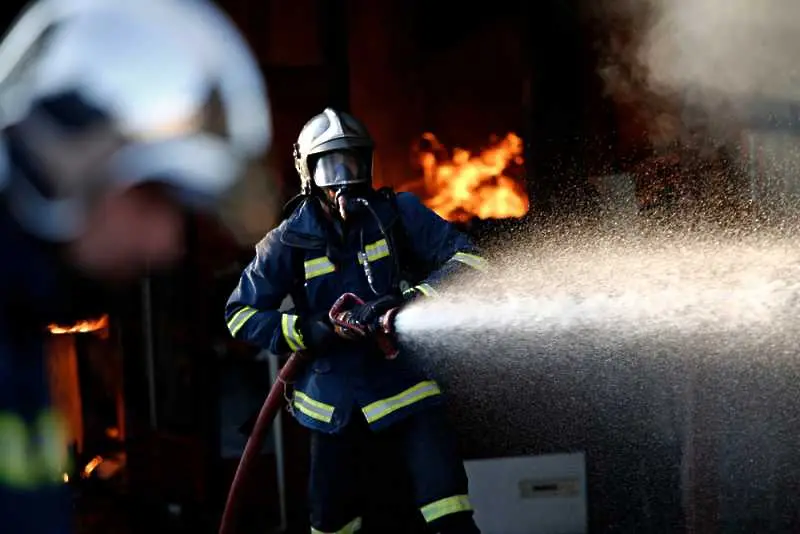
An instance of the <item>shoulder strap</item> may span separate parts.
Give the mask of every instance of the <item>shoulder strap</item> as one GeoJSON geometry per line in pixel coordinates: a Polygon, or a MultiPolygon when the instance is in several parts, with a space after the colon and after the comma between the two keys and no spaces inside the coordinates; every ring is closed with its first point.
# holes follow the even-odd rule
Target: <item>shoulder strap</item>
{"type": "Polygon", "coordinates": [[[416,257],[406,229],[401,211],[398,206],[396,193],[391,188],[382,188],[378,192],[388,200],[396,216],[389,232],[390,236],[393,253],[397,255],[397,260],[401,278],[407,282],[413,284],[418,283],[421,269],[418,259],[416,257]]]}
{"type": "MultiPolygon", "coordinates": [[[[377,191],[382,196],[388,200],[396,216],[389,230],[392,251],[396,258],[400,272],[400,277],[413,284],[418,282],[420,267],[410,242],[399,206],[397,202],[396,194],[391,188],[383,188],[377,191]]],[[[292,267],[294,275],[294,281],[291,295],[299,314],[307,309],[306,295],[304,290],[305,276],[305,269],[304,265],[305,257],[302,248],[289,246],[292,256],[292,267]]]]}
{"type": "Polygon", "coordinates": [[[409,258],[406,254],[414,254],[410,247],[409,242],[402,215],[398,206],[396,194],[392,189],[386,187],[381,189],[377,192],[389,201],[390,205],[395,216],[389,233],[392,241],[392,247],[398,256],[399,261],[404,262],[409,258]]]}

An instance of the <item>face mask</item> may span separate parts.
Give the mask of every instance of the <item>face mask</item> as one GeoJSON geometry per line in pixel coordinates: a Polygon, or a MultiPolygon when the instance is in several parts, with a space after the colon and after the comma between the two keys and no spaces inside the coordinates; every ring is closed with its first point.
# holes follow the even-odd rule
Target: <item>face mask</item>
{"type": "Polygon", "coordinates": [[[337,151],[324,154],[318,158],[314,164],[312,176],[316,186],[322,188],[331,188],[365,183],[370,180],[364,164],[355,152],[347,151],[337,151]]]}

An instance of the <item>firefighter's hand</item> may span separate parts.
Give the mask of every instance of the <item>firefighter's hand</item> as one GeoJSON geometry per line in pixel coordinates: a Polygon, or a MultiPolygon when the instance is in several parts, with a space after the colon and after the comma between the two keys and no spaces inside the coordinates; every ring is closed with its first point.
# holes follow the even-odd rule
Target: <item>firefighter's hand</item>
{"type": "Polygon", "coordinates": [[[334,330],[326,313],[322,313],[312,315],[306,318],[298,318],[298,329],[303,338],[303,342],[307,349],[314,350],[324,348],[334,341],[338,339],[338,337],[334,330]]]}
{"type": "Polygon", "coordinates": [[[353,320],[359,324],[369,327],[375,326],[382,315],[391,309],[402,306],[404,302],[401,297],[393,295],[388,295],[352,308],[352,314],[353,320]]]}

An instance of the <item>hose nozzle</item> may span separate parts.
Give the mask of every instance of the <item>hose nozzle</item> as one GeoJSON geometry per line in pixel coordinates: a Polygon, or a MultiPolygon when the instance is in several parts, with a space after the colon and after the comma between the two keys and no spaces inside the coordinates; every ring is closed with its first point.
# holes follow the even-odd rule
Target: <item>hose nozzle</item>
{"type": "Polygon", "coordinates": [[[363,300],[353,293],[345,293],[334,303],[329,312],[329,318],[337,334],[342,338],[354,340],[368,338],[374,339],[380,349],[388,360],[396,358],[399,353],[396,341],[395,328],[394,324],[399,308],[390,309],[381,316],[374,323],[362,324],[354,320],[352,310],[354,306],[364,304],[363,300]]]}
{"type": "Polygon", "coordinates": [[[388,360],[394,359],[399,355],[399,349],[396,340],[395,319],[400,308],[392,308],[381,316],[378,321],[378,329],[375,333],[376,341],[388,360]]]}
{"type": "Polygon", "coordinates": [[[345,293],[334,303],[329,312],[329,318],[337,335],[345,339],[357,339],[366,337],[370,333],[365,326],[355,321],[353,317],[352,308],[355,306],[364,304],[364,301],[354,294],[350,293],[345,293]]]}

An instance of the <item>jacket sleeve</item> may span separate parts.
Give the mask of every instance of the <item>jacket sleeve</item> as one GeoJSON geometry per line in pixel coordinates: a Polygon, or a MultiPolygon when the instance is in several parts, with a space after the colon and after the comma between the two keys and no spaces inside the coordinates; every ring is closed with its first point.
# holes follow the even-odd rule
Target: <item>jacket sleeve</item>
{"type": "Polygon", "coordinates": [[[466,272],[482,272],[488,270],[488,263],[480,254],[477,248],[466,234],[459,231],[456,227],[422,204],[418,197],[410,193],[398,193],[397,200],[399,209],[410,245],[415,255],[427,268],[429,274],[425,280],[403,293],[405,297],[412,298],[421,294],[425,296],[435,296],[438,288],[453,276],[466,272]]]}
{"type": "Polygon", "coordinates": [[[282,313],[278,311],[284,299],[291,291],[294,278],[291,248],[280,242],[281,227],[271,232],[260,242],[256,245],[256,255],[244,270],[236,287],[228,299],[225,309],[225,317],[229,331],[235,339],[247,342],[270,351],[275,354],[283,354],[305,348],[297,323],[297,316],[290,313],[282,313]]]}

